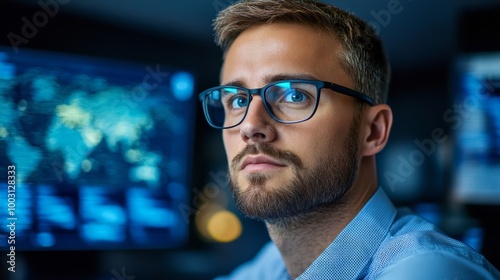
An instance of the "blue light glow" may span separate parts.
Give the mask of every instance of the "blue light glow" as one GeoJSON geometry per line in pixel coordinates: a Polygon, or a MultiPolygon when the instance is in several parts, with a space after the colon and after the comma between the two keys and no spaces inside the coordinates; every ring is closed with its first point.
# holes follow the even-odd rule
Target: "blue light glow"
{"type": "Polygon", "coordinates": [[[211,95],[212,99],[216,100],[220,100],[220,91],[218,90],[214,90],[216,91],[211,92],[211,95]]]}
{"type": "Polygon", "coordinates": [[[481,251],[483,242],[484,234],[484,233],[483,229],[476,227],[472,227],[474,228],[469,228],[465,233],[463,237],[462,241],[470,246],[474,249],[478,251],[481,251]]]}
{"type": "Polygon", "coordinates": [[[173,93],[173,94],[178,100],[182,101],[186,101],[190,99],[192,97],[194,88],[194,79],[192,75],[186,72],[178,72],[180,73],[173,74],[171,80],[171,89],[173,93]]]}
{"type": "Polygon", "coordinates": [[[225,93],[226,92],[229,92],[235,94],[236,94],[238,90],[235,88],[224,88],[225,93]]]}
{"type": "Polygon", "coordinates": [[[36,241],[40,247],[50,247],[54,246],[55,242],[55,239],[53,234],[46,232],[41,232],[36,235],[36,241]]]}
{"type": "Polygon", "coordinates": [[[285,88],[290,89],[291,87],[291,83],[289,82],[284,82],[276,84],[276,86],[285,88]]]}
{"type": "Polygon", "coordinates": [[[11,79],[13,78],[15,73],[15,69],[14,65],[6,63],[0,63],[0,79],[11,79]]]}

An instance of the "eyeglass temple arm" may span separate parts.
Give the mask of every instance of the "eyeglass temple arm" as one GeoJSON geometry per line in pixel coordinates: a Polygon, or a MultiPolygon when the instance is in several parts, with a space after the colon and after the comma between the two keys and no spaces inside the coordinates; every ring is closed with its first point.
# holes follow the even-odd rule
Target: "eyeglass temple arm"
{"type": "Polygon", "coordinates": [[[364,94],[352,89],[333,83],[329,83],[325,82],[325,87],[342,94],[348,95],[362,100],[366,102],[371,106],[375,105],[374,104],[371,98],[364,94]]]}

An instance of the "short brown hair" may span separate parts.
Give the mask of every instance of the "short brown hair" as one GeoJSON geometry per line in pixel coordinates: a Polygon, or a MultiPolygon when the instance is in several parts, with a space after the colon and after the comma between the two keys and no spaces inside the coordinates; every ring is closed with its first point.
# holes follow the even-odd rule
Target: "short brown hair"
{"type": "Polygon", "coordinates": [[[226,52],[237,37],[244,31],[258,25],[276,22],[283,22],[298,23],[328,31],[340,41],[342,48],[341,56],[339,59],[342,67],[352,78],[358,91],[365,93],[372,98],[375,104],[386,103],[390,72],[389,66],[382,42],[378,38],[374,29],[364,21],[350,13],[333,6],[313,0],[243,0],[222,10],[214,21],[214,28],[217,44],[226,52]]]}

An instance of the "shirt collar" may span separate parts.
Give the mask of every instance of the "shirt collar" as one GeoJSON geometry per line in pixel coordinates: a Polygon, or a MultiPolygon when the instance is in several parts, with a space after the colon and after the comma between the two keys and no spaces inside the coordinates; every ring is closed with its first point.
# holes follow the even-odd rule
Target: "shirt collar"
{"type": "Polygon", "coordinates": [[[342,279],[358,279],[360,275],[365,273],[370,260],[386,236],[393,221],[396,215],[396,209],[380,186],[361,210],[354,218],[341,232],[337,237],[325,250],[297,279],[318,279],[331,278],[328,276],[342,275],[342,279]]]}

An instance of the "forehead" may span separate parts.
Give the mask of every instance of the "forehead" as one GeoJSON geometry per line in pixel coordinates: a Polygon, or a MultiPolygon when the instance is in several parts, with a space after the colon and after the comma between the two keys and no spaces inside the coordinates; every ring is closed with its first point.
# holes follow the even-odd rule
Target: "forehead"
{"type": "Polygon", "coordinates": [[[303,25],[291,23],[273,23],[259,25],[243,32],[238,36],[227,51],[221,73],[221,83],[225,84],[236,80],[240,81],[248,87],[262,86],[267,77],[279,75],[306,75],[333,82],[341,82],[346,76],[340,65],[338,58],[341,51],[341,46],[337,39],[327,31],[303,25]]]}

